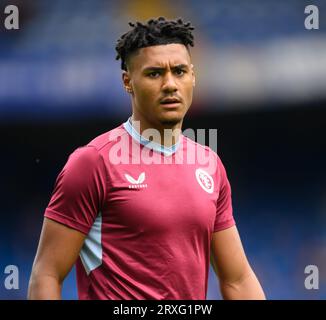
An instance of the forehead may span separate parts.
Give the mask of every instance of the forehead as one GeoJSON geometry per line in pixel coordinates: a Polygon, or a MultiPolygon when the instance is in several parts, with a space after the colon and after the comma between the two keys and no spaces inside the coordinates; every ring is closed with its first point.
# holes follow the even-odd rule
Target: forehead
{"type": "Polygon", "coordinates": [[[131,57],[130,62],[132,68],[143,69],[150,67],[162,67],[178,65],[183,64],[190,65],[190,57],[189,53],[187,49],[184,45],[180,44],[169,44],[165,45],[159,45],[142,48],[140,49],[131,57]]]}

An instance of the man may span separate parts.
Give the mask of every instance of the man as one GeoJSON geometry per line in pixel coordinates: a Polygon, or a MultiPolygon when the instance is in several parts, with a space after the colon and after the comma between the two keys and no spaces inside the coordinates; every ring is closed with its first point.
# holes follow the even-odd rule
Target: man
{"type": "Polygon", "coordinates": [[[225,299],[264,299],[264,293],[245,256],[232,214],[231,191],[225,170],[219,157],[209,148],[195,143],[181,134],[182,121],[191,104],[195,79],[193,67],[189,53],[189,46],[193,46],[192,25],[181,20],[169,21],[161,17],[144,24],[130,24],[132,29],[121,37],[116,47],[123,71],[122,76],[125,89],[130,94],[132,103],[132,116],[121,126],[97,137],[88,144],[74,151],[58,177],[52,197],[46,210],[43,227],[29,285],[29,299],[60,299],[62,283],[76,261],[76,267],[79,299],[206,299],[206,294],[210,259],[218,275],[222,294],[225,299]],[[203,153],[209,161],[209,166],[203,166],[198,159],[190,162],[188,156],[195,153],[203,153]]]}

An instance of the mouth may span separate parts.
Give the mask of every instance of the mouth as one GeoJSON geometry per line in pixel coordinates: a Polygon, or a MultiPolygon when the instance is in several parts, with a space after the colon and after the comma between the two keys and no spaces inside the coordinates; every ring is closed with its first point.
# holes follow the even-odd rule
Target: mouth
{"type": "Polygon", "coordinates": [[[178,107],[181,103],[181,101],[179,99],[175,98],[166,98],[162,100],[161,99],[160,104],[164,107],[169,108],[173,108],[178,107]]]}

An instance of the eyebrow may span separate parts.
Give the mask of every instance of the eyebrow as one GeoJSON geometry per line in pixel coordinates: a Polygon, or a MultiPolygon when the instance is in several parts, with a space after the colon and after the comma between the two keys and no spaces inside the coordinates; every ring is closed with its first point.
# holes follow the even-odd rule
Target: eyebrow
{"type": "MultiPolygon", "coordinates": [[[[147,71],[163,71],[167,68],[162,67],[158,67],[150,66],[151,67],[147,67],[143,70],[146,72],[147,71]]],[[[189,67],[188,65],[184,64],[178,64],[180,65],[173,66],[171,69],[175,70],[176,69],[188,69],[189,67]]]]}

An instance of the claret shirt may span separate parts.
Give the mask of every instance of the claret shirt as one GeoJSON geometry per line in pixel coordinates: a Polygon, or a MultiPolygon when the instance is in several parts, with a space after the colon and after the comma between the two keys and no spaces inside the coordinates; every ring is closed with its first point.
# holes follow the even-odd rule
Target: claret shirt
{"type": "Polygon", "coordinates": [[[109,299],[114,300],[145,299],[178,299],[201,300],[206,299],[210,258],[210,243],[213,233],[235,225],[232,211],[231,190],[224,167],[220,159],[214,151],[193,141],[181,134],[178,143],[168,148],[143,138],[128,119],[124,124],[93,139],[90,143],[75,150],[69,157],[64,167],[57,178],[50,201],[45,211],[45,217],[65,225],[85,234],[86,238],[76,264],[77,282],[79,299],[109,299]]]}

